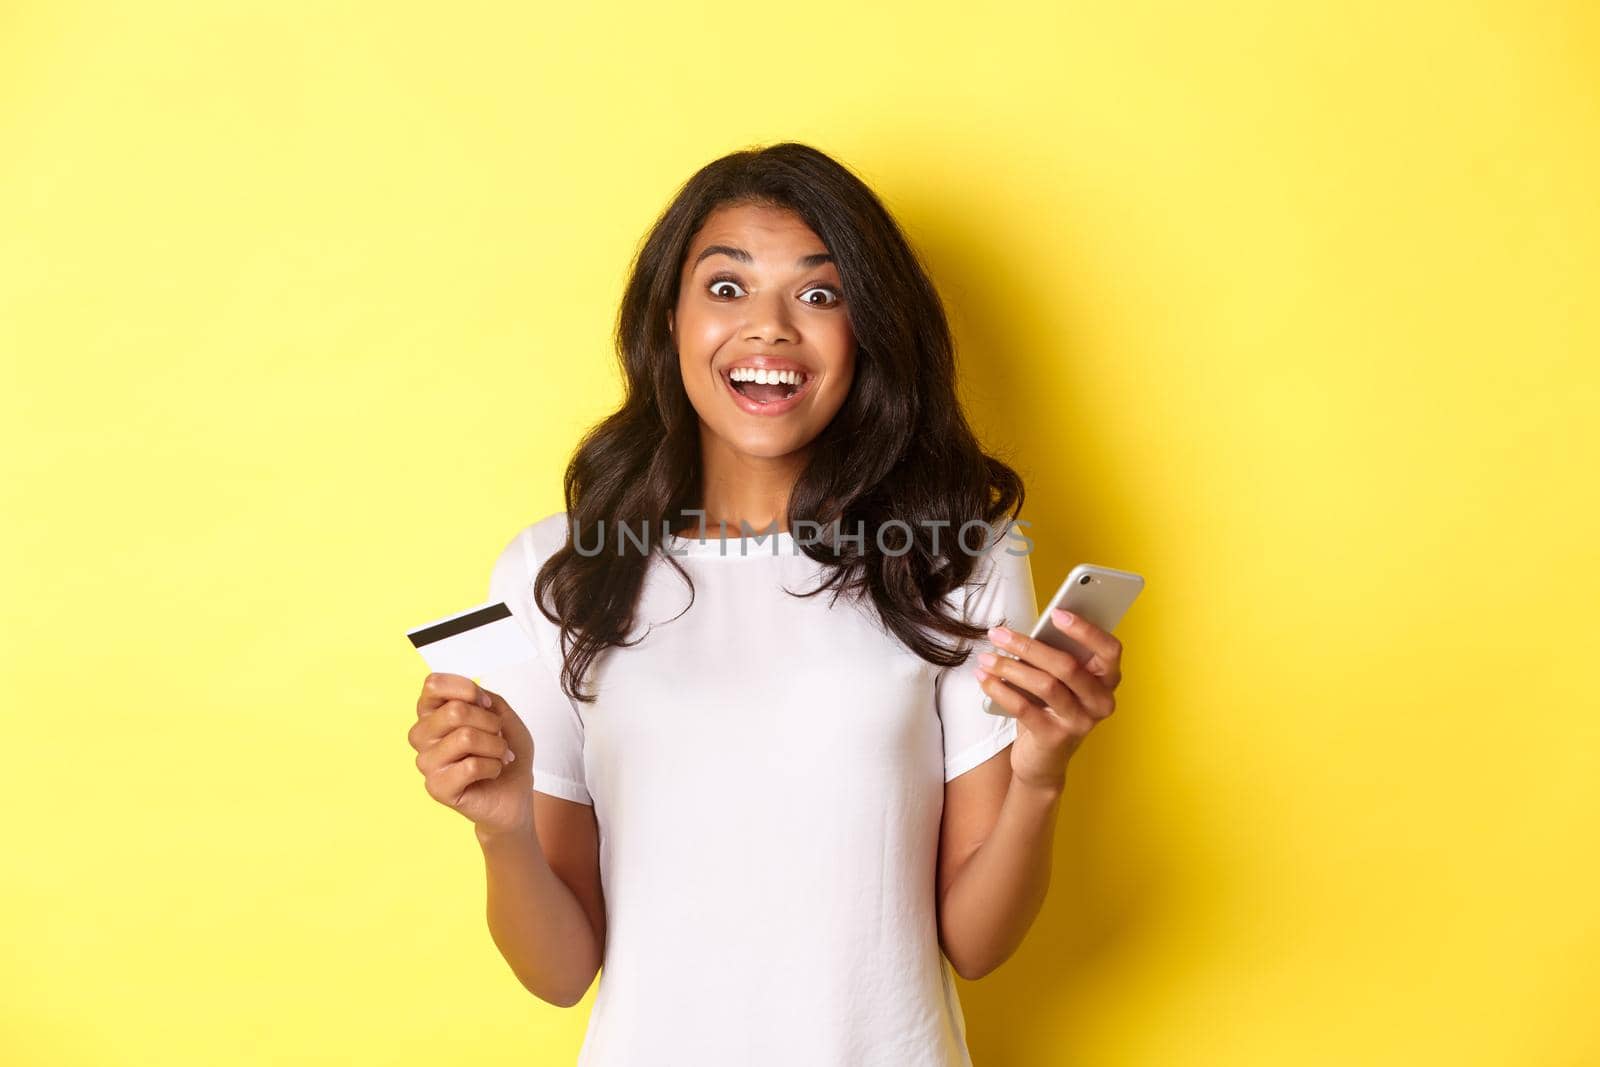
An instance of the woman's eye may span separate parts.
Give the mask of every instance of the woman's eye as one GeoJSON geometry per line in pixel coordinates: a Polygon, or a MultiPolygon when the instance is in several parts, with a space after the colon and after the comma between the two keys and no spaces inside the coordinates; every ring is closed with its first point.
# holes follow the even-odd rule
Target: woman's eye
{"type": "MultiPolygon", "coordinates": [[[[808,288],[801,295],[802,302],[818,307],[833,307],[842,301],[842,295],[834,287],[826,285],[816,285],[808,288]],[[826,293],[826,299],[818,300],[810,297],[814,293],[826,293]]],[[[707,292],[721,299],[732,299],[740,295],[746,295],[743,287],[734,279],[727,277],[716,277],[707,282],[707,292]]]]}

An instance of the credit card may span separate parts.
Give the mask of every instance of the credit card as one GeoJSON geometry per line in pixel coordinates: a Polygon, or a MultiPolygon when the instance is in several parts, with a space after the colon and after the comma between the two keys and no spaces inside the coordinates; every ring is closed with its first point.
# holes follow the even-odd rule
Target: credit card
{"type": "Polygon", "coordinates": [[[421,625],[408,631],[407,636],[423,657],[432,671],[478,678],[491,671],[534,658],[538,652],[503,601],[491,601],[421,625]]]}

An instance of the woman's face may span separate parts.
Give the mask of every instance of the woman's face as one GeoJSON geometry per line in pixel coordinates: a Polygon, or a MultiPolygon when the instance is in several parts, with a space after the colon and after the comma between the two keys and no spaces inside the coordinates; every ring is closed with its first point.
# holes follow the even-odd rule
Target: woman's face
{"type": "Polygon", "coordinates": [[[821,240],[795,212],[763,206],[741,205],[715,209],[691,240],[681,271],[678,301],[669,318],[687,394],[707,433],[735,454],[775,459],[802,450],[820,433],[843,404],[853,380],[856,345],[837,269],[821,240]]]}

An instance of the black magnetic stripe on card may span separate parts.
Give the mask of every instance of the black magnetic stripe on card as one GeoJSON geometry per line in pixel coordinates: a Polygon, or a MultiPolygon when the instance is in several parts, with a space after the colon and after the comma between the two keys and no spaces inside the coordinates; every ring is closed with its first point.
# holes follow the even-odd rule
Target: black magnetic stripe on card
{"type": "Polygon", "coordinates": [[[506,603],[500,602],[414,632],[408,635],[414,646],[419,649],[424,646],[512,615],[506,603]]]}

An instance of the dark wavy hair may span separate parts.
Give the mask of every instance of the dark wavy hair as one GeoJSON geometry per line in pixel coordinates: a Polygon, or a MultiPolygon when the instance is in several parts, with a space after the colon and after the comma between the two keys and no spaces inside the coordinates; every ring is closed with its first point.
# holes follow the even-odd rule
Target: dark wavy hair
{"type": "Polygon", "coordinates": [[[667,549],[666,532],[686,528],[701,503],[699,418],[686,393],[666,313],[676,305],[682,266],[693,236],[715,209],[751,203],[789,209],[805,221],[835,258],[857,347],[855,376],[841,409],[821,432],[788,501],[789,530],[813,523],[867,536],[820,543],[796,538],[797,547],[825,566],[826,581],[804,597],[830,589],[873,604],[881,624],[919,656],[944,668],[960,665],[983,628],[946,614],[944,597],[969,581],[980,557],[955,534],[974,519],[986,524],[985,549],[994,544],[1000,518],[1016,519],[1025,497],[1022,479],[1010,466],[982,450],[957,399],[953,340],[942,302],[922,263],[888,210],[862,180],[825,153],[802,143],[786,142],[727,154],[703,167],[682,185],[635,254],[618,315],[614,339],[626,386],[622,406],[584,434],[563,479],[569,537],[534,577],[534,601],[562,631],[562,688],[572,700],[593,701],[580,687],[596,657],[610,646],[629,646],[639,592],[654,554],[666,557],[693,590],[693,581],[667,549]],[[577,551],[623,526],[642,531],[641,552],[577,551]],[[895,519],[894,530],[880,546],[877,530],[895,519]],[[957,638],[955,646],[938,643],[933,634],[957,638]]]}

